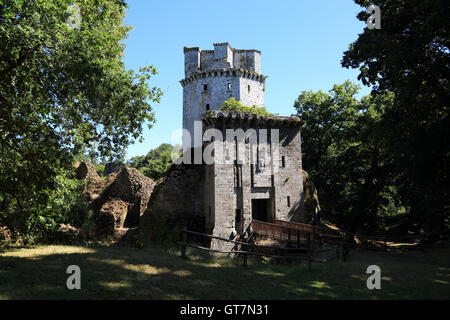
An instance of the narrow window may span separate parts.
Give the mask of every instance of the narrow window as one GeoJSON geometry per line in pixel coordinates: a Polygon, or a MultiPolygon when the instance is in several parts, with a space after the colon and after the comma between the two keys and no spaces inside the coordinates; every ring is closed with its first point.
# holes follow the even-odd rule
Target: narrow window
{"type": "Polygon", "coordinates": [[[203,89],[204,87],[204,91],[207,91],[208,89],[207,83],[206,85],[205,83],[203,89]]]}
{"type": "Polygon", "coordinates": [[[234,170],[234,186],[237,188],[242,188],[242,165],[237,164],[237,161],[235,161],[234,170]]]}
{"type": "Polygon", "coordinates": [[[287,206],[290,207],[290,196],[287,196],[287,206]]]}
{"type": "Polygon", "coordinates": [[[210,104],[206,104],[206,110],[210,110],[210,104]]]}
{"type": "Polygon", "coordinates": [[[228,85],[228,90],[231,90],[231,83],[228,83],[227,87],[228,85]]]}
{"type": "Polygon", "coordinates": [[[235,229],[237,233],[241,233],[245,230],[243,230],[243,226],[242,222],[243,220],[242,213],[242,209],[235,209],[235,229]]]}
{"type": "Polygon", "coordinates": [[[235,212],[235,221],[239,223],[240,221],[241,223],[242,215],[241,209],[236,209],[235,212]]]}
{"type": "Polygon", "coordinates": [[[250,85],[248,85],[248,91],[250,94],[250,85]]]}
{"type": "Polygon", "coordinates": [[[282,156],[282,167],[285,168],[285,156],[282,156]]]}

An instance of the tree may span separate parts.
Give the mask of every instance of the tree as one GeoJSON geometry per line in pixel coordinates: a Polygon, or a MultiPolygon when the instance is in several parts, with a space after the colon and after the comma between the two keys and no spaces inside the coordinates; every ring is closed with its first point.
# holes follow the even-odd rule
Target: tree
{"type": "Polygon", "coordinates": [[[150,88],[147,83],[151,76],[157,73],[153,66],[143,67],[138,74],[126,70],[122,61],[124,46],[123,42],[131,28],[122,24],[127,4],[119,0],[86,0],[82,1],[56,0],[0,0],[0,107],[0,223],[5,223],[22,232],[29,232],[29,220],[34,215],[39,216],[51,196],[51,192],[58,188],[58,175],[67,175],[70,170],[74,156],[83,151],[83,146],[95,143],[101,156],[119,157],[127,145],[141,136],[143,123],[147,122],[150,126],[155,121],[150,102],[159,102],[161,91],[157,87],[150,88]],[[67,11],[73,1],[79,10],[67,11]],[[75,24],[65,23],[77,20],[75,24]]]}
{"type": "Polygon", "coordinates": [[[177,148],[169,144],[164,143],[158,147],[148,152],[146,156],[138,156],[131,158],[128,164],[132,167],[137,169],[146,176],[150,178],[155,181],[157,181],[162,178],[172,165],[172,154],[177,148]]]}
{"type": "Polygon", "coordinates": [[[392,107],[393,98],[392,94],[365,97],[360,101],[355,97],[360,87],[348,81],[340,85],[334,85],[330,93],[303,91],[293,105],[297,110],[297,115],[305,121],[302,131],[303,166],[314,182],[320,196],[322,215],[326,218],[330,218],[353,230],[359,230],[363,228],[368,232],[373,233],[378,228],[379,217],[386,213],[384,207],[385,203],[394,200],[395,195],[388,190],[392,183],[392,177],[389,173],[389,158],[385,153],[385,148],[382,136],[381,116],[385,110],[392,107]]]}
{"type": "MultiPolygon", "coordinates": [[[[394,166],[392,170],[398,177],[396,183],[403,201],[409,208],[411,223],[416,221],[423,229],[434,230],[443,230],[448,219],[450,203],[449,184],[450,153],[448,140],[450,124],[449,117],[449,84],[448,77],[450,65],[449,36],[449,7],[446,0],[415,0],[411,1],[395,0],[373,0],[370,4],[378,5],[381,10],[381,29],[366,29],[343,55],[342,66],[349,68],[359,68],[360,73],[358,77],[364,84],[373,86],[373,94],[381,94],[389,91],[395,94],[394,106],[383,114],[385,143],[393,158],[394,166]]],[[[368,15],[364,10],[357,15],[359,20],[366,21],[368,15]]],[[[354,0],[363,7],[369,6],[369,0],[354,0]]]]}

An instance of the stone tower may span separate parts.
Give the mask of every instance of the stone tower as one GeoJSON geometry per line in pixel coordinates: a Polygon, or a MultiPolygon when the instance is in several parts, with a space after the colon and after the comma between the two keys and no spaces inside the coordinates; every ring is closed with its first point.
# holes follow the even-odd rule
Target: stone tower
{"type": "Polygon", "coordinates": [[[198,47],[184,47],[185,63],[185,79],[180,81],[183,88],[183,128],[190,132],[190,137],[183,137],[183,149],[201,147],[202,143],[201,138],[202,131],[201,116],[206,110],[219,110],[223,102],[233,97],[244,105],[262,107],[264,103],[265,80],[267,77],[261,74],[260,56],[261,52],[257,50],[238,50],[231,47],[228,43],[214,43],[214,50],[202,50],[198,47]],[[195,121],[198,121],[198,125],[194,126],[195,121]],[[196,138],[194,141],[194,133],[196,138]]]}

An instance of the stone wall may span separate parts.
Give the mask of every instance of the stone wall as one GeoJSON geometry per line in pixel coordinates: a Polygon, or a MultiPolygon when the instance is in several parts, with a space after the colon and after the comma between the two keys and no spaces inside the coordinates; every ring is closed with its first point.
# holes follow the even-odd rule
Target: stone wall
{"type": "Polygon", "coordinates": [[[280,127],[280,153],[278,174],[274,176],[277,187],[275,190],[276,214],[278,220],[304,222],[303,201],[304,196],[303,191],[302,163],[301,154],[301,140],[299,128],[291,127],[280,127]],[[288,206],[288,196],[290,199],[290,205],[288,206]],[[283,165],[283,156],[284,158],[284,168],[283,165]]]}
{"type": "Polygon", "coordinates": [[[184,47],[185,61],[185,76],[187,77],[197,70],[204,71],[221,68],[229,68],[244,69],[258,73],[261,73],[261,64],[260,60],[261,56],[261,52],[254,49],[245,50],[232,48],[226,41],[225,43],[214,43],[214,50],[202,50],[198,47],[184,47]]]}
{"type": "Polygon", "coordinates": [[[201,232],[205,232],[205,223],[203,205],[203,185],[202,181],[203,173],[203,165],[187,165],[183,164],[177,165],[174,164],[154,189],[150,199],[146,210],[141,218],[141,227],[144,229],[150,229],[154,217],[164,217],[169,225],[185,226],[191,230],[196,230],[201,232]]]}
{"type": "Polygon", "coordinates": [[[261,72],[261,67],[260,60],[261,52],[256,50],[235,50],[233,56],[233,67],[236,68],[241,68],[259,73],[261,72]]]}
{"type": "MultiPolygon", "coordinates": [[[[303,196],[300,127],[302,123],[298,117],[262,116],[236,112],[225,112],[211,111],[203,115],[204,130],[215,128],[222,134],[215,137],[210,143],[214,145],[215,163],[208,166],[204,177],[205,191],[205,215],[208,232],[223,238],[231,238],[238,233],[245,231],[252,221],[253,205],[253,200],[263,200],[265,204],[266,215],[265,220],[270,222],[276,220],[303,221],[303,196]],[[248,137],[240,141],[227,137],[227,130],[241,129],[248,137]],[[273,141],[270,129],[278,130],[276,135],[274,130],[273,141]],[[257,138],[252,138],[251,133],[257,133],[257,138]],[[275,152],[277,140],[279,153],[275,152]]],[[[211,246],[222,249],[229,249],[230,245],[221,241],[212,241],[211,246]]]]}
{"type": "Polygon", "coordinates": [[[201,144],[194,144],[194,121],[201,121],[201,115],[208,110],[219,110],[223,102],[232,97],[246,105],[263,107],[264,101],[265,81],[267,77],[260,74],[261,69],[260,58],[261,53],[256,50],[235,50],[227,43],[216,43],[213,50],[201,50],[197,47],[184,47],[185,59],[185,79],[179,81],[183,87],[183,127],[191,134],[191,140],[183,139],[183,149],[191,147],[200,147],[201,144]]]}
{"type": "Polygon", "coordinates": [[[114,232],[117,228],[130,228],[138,226],[140,222],[140,218],[143,214],[147,206],[155,185],[153,180],[141,174],[137,169],[133,168],[124,167],[117,175],[113,181],[104,189],[99,197],[92,201],[91,206],[94,212],[94,220],[97,226],[104,232],[109,234],[114,232]]]}

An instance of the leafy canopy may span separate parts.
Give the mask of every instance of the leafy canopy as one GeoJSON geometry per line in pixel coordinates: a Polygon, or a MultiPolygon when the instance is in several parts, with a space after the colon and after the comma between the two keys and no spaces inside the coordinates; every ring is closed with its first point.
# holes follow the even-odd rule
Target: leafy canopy
{"type": "MultiPolygon", "coordinates": [[[[365,29],[343,54],[342,65],[348,68],[358,68],[360,72],[358,77],[364,84],[373,86],[373,94],[395,93],[394,107],[388,110],[382,115],[385,126],[382,133],[393,159],[393,171],[397,176],[397,185],[403,201],[411,208],[410,218],[420,224],[428,226],[436,231],[444,226],[445,219],[449,224],[450,195],[448,186],[450,182],[448,168],[450,164],[450,153],[448,139],[450,133],[449,104],[449,87],[450,61],[449,34],[450,30],[448,1],[442,0],[354,0],[358,4],[366,8],[369,4],[379,5],[381,12],[381,29],[365,29]]],[[[363,10],[358,15],[359,20],[366,21],[368,14],[363,10]]]]}
{"type": "Polygon", "coordinates": [[[96,144],[100,156],[119,157],[130,143],[141,137],[143,123],[150,125],[155,121],[150,103],[158,102],[162,93],[160,89],[148,87],[148,79],[157,73],[153,66],[141,67],[138,74],[125,69],[123,61],[124,42],[131,27],[122,25],[127,3],[119,0],[0,0],[0,95],[0,210],[4,213],[8,210],[8,222],[23,226],[31,211],[39,212],[50,197],[48,193],[58,187],[56,176],[69,172],[74,157],[81,152],[85,146],[96,144]],[[74,2],[80,9],[80,28],[69,28],[65,21],[69,18],[68,6],[74,2]],[[17,215],[13,219],[9,211],[17,215]]]}
{"type": "Polygon", "coordinates": [[[139,156],[131,158],[128,165],[137,169],[146,176],[150,178],[155,181],[157,181],[162,178],[172,165],[172,153],[176,151],[178,148],[166,143],[165,143],[150,151],[144,156],[139,156]]]}
{"type": "Polygon", "coordinates": [[[303,91],[295,102],[294,107],[297,111],[297,115],[305,121],[302,131],[303,166],[308,172],[318,191],[321,201],[322,214],[327,218],[339,223],[347,228],[369,232],[373,232],[382,227],[384,218],[389,215],[395,215],[401,210],[395,190],[391,187],[393,183],[393,178],[389,171],[389,156],[386,152],[386,147],[382,138],[383,130],[381,120],[381,116],[386,109],[392,108],[393,102],[393,95],[366,96],[359,101],[356,97],[360,87],[347,80],[342,85],[336,85],[327,93],[321,92],[303,91]]]}

